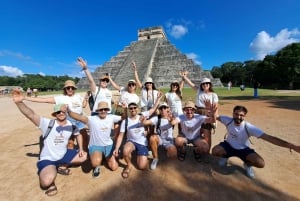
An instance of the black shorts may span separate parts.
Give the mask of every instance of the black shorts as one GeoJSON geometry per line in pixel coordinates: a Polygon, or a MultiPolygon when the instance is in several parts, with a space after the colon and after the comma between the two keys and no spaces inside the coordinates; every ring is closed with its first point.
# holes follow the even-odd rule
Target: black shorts
{"type": "Polygon", "coordinates": [[[223,157],[229,158],[230,157],[234,157],[234,156],[239,158],[245,162],[246,162],[246,159],[249,154],[256,153],[255,150],[248,147],[243,149],[236,149],[231,146],[228,142],[224,141],[220,143],[219,142],[219,146],[223,147],[226,153],[227,154],[223,157]]]}

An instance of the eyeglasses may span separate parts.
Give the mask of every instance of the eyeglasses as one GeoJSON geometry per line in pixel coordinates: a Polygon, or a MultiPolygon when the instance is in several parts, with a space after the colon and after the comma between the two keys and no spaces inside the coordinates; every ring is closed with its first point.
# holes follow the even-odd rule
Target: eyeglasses
{"type": "Polygon", "coordinates": [[[127,109],[132,110],[134,110],[138,108],[136,107],[130,107],[127,109]]]}
{"type": "Polygon", "coordinates": [[[129,83],[128,86],[131,87],[135,86],[135,84],[133,83],[129,83]]]}
{"type": "Polygon", "coordinates": [[[208,82],[204,82],[206,83],[202,83],[201,85],[209,85],[211,83],[208,82]]]}
{"type": "Polygon", "coordinates": [[[76,88],[74,87],[68,86],[70,87],[65,87],[66,90],[71,90],[69,89],[76,90],[76,88]]]}
{"type": "Polygon", "coordinates": [[[105,82],[108,83],[109,81],[109,79],[100,79],[101,82],[105,82]]]}
{"type": "Polygon", "coordinates": [[[62,111],[58,111],[54,113],[56,114],[54,115],[58,115],[62,113],[63,114],[64,114],[66,113],[62,111]]]}
{"type": "Polygon", "coordinates": [[[158,109],[163,110],[164,109],[165,110],[168,108],[166,106],[162,106],[158,109]]]}
{"type": "Polygon", "coordinates": [[[109,111],[108,110],[107,108],[101,108],[103,109],[98,109],[97,112],[109,111]]]}

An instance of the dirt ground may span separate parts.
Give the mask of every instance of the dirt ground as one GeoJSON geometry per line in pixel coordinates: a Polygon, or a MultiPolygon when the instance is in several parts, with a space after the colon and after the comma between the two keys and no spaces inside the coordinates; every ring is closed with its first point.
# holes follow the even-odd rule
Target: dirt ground
{"type": "MultiPolygon", "coordinates": [[[[95,179],[91,177],[91,169],[88,164],[72,168],[73,175],[67,176],[58,175],[56,181],[59,194],[49,199],[39,187],[36,164],[39,149],[37,143],[40,132],[31,122],[22,115],[9,97],[0,97],[0,103],[1,112],[0,117],[0,137],[1,141],[0,154],[0,200],[82,200],[86,201],[103,200],[118,200],[122,201],[143,200],[161,200],[184,201],[188,200],[215,201],[270,201],[300,201],[300,154],[295,152],[290,153],[288,149],[282,148],[257,139],[252,139],[253,147],[265,160],[266,164],[265,168],[261,169],[254,168],[256,179],[251,179],[245,176],[241,161],[236,158],[231,158],[229,166],[225,168],[218,167],[216,158],[210,156],[210,164],[196,162],[190,149],[185,161],[169,160],[165,157],[165,152],[160,149],[160,160],[156,170],[141,171],[136,169],[132,171],[129,178],[125,180],[120,176],[125,163],[121,159],[119,170],[112,172],[104,166],[99,178],[95,179]]],[[[246,120],[261,128],[266,132],[296,144],[300,144],[299,132],[300,128],[300,106],[299,101],[251,99],[247,100],[223,100],[219,108],[220,114],[231,115],[232,109],[236,104],[244,105],[250,110],[246,120]]],[[[50,117],[53,105],[25,102],[40,115],[50,117]]],[[[225,130],[224,126],[219,123],[213,138],[213,146],[223,140],[225,130]]]]}

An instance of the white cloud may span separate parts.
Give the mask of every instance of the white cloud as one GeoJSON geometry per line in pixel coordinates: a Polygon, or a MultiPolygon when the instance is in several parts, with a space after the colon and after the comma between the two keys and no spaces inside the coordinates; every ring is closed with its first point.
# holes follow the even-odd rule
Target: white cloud
{"type": "Polygon", "coordinates": [[[266,31],[262,31],[258,33],[254,40],[250,43],[250,48],[256,55],[256,59],[263,60],[266,55],[276,52],[289,44],[296,42],[299,42],[300,31],[298,29],[294,29],[290,31],[287,29],[282,29],[277,35],[273,37],[269,35],[266,31]]]}
{"type": "Polygon", "coordinates": [[[18,69],[19,68],[8,66],[0,66],[0,75],[3,76],[10,76],[12,77],[21,76],[25,73],[23,73],[22,70],[18,69]]]}
{"type": "Polygon", "coordinates": [[[22,53],[14,52],[7,50],[2,50],[4,51],[0,51],[0,56],[10,56],[15,57],[22,60],[31,60],[31,57],[23,55],[22,53]]]}
{"type": "Polygon", "coordinates": [[[194,53],[188,53],[186,54],[188,58],[192,59],[195,63],[201,66],[202,64],[202,63],[200,60],[199,62],[198,55],[194,53]]]}
{"type": "Polygon", "coordinates": [[[171,20],[166,23],[167,31],[170,35],[176,39],[182,38],[184,36],[188,33],[188,29],[187,24],[188,26],[189,22],[183,21],[182,24],[174,24],[173,25],[172,20],[171,20]]]}

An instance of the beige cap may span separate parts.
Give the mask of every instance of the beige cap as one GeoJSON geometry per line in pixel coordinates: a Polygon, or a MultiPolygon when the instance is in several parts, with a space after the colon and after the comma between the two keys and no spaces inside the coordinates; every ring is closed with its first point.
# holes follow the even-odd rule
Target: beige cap
{"type": "Polygon", "coordinates": [[[67,80],[67,82],[66,80],[63,88],[70,87],[74,87],[76,90],[77,88],[74,82],[75,81],[70,80],[67,80]]]}

